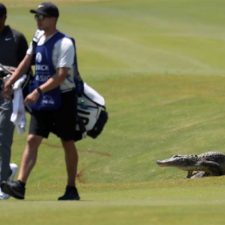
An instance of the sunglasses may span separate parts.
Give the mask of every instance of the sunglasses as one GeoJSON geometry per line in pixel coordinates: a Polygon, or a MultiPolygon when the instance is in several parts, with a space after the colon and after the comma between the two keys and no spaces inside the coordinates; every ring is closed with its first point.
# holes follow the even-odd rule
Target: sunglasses
{"type": "Polygon", "coordinates": [[[36,20],[43,20],[47,17],[41,14],[35,14],[34,17],[36,20]]]}

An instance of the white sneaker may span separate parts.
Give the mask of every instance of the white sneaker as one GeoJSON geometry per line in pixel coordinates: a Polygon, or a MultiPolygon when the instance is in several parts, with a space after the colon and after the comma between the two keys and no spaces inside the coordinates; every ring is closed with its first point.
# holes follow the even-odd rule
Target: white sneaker
{"type": "Polygon", "coordinates": [[[10,195],[6,194],[5,193],[1,191],[1,187],[0,190],[0,200],[5,200],[10,198],[10,195]]]}
{"type": "Polygon", "coordinates": [[[18,169],[18,166],[14,163],[10,163],[10,168],[12,172],[9,178],[7,179],[10,181],[14,180],[16,173],[18,169]]]}
{"type": "MultiPolygon", "coordinates": [[[[9,178],[7,179],[10,181],[12,181],[15,177],[18,167],[15,163],[10,163],[10,168],[12,172],[9,178]]],[[[10,195],[7,194],[3,192],[2,191],[0,187],[0,200],[5,200],[10,198],[10,195]]]]}

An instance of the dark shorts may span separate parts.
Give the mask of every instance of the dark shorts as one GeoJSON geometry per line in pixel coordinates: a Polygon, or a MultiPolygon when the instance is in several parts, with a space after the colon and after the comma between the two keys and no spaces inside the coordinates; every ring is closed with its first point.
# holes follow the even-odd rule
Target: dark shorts
{"type": "Polygon", "coordinates": [[[76,134],[75,130],[76,122],[76,97],[74,91],[69,91],[71,92],[62,93],[62,103],[61,107],[57,110],[53,111],[33,111],[31,115],[31,119],[30,123],[29,134],[32,134],[40,136],[46,138],[48,138],[50,132],[54,133],[55,134],[60,138],[63,140],[67,141],[72,140],[76,140],[76,134]]]}

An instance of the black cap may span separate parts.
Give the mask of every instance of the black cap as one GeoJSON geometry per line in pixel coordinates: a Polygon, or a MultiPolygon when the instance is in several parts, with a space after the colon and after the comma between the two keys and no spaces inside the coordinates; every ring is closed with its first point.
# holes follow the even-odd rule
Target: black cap
{"type": "Polygon", "coordinates": [[[44,2],[40,4],[37,9],[31,9],[30,11],[31,13],[43,15],[49,17],[59,17],[59,11],[57,7],[57,6],[50,2],[44,2]]]}
{"type": "Polygon", "coordinates": [[[7,10],[4,4],[0,3],[0,17],[2,17],[2,16],[7,14],[7,10]]]}

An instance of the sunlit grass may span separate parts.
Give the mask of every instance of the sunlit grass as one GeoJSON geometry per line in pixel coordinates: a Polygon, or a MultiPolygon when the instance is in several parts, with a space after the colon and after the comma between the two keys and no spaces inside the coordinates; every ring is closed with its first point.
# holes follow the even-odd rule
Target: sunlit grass
{"type": "MultiPolygon", "coordinates": [[[[225,75],[225,36],[224,27],[225,15],[224,11],[225,3],[221,0],[212,1],[208,0],[174,0],[166,1],[162,0],[84,1],[70,1],[53,1],[59,4],[61,14],[59,22],[59,29],[76,38],[79,67],[81,73],[86,82],[100,92],[105,98],[109,115],[109,120],[101,136],[94,140],[89,138],[77,143],[80,159],[77,182],[82,201],[62,203],[55,200],[63,193],[66,180],[63,151],[59,140],[52,135],[42,143],[39,153],[39,160],[28,181],[27,188],[26,201],[22,202],[11,199],[0,203],[3,224],[64,224],[105,225],[117,224],[194,225],[221,225],[225,223],[224,211],[224,177],[193,180],[185,179],[186,173],[174,168],[159,168],[154,161],[177,153],[194,154],[210,150],[225,151],[225,75]]],[[[35,7],[39,1],[16,1],[10,0],[5,2],[9,7],[8,24],[24,32],[29,42],[36,28],[33,16],[29,13],[29,9],[35,7]]],[[[15,133],[12,160],[19,164],[27,135],[19,135],[15,133]]]]}

